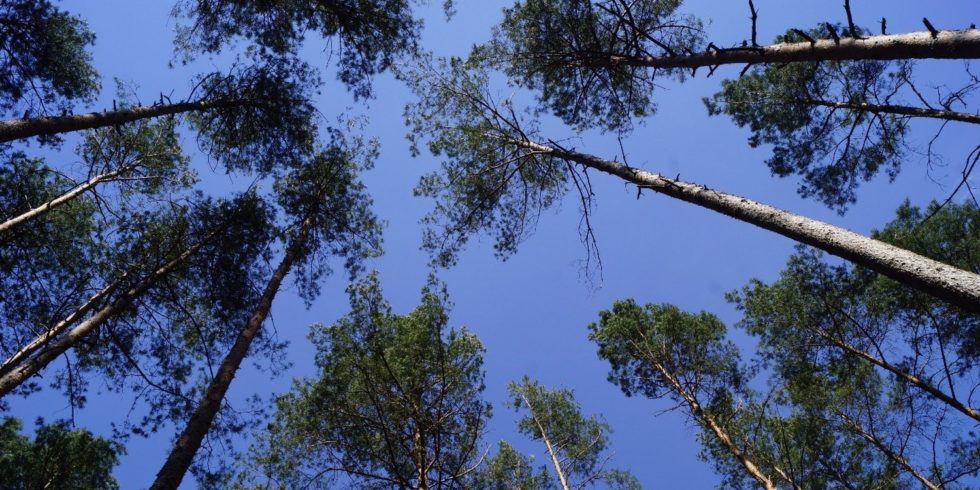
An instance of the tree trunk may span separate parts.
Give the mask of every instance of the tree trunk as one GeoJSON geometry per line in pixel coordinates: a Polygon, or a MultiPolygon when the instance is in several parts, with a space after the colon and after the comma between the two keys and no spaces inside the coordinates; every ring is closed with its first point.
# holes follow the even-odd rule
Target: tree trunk
{"type": "Polygon", "coordinates": [[[247,104],[247,100],[203,100],[132,108],[107,112],[96,112],[84,114],[55,117],[40,117],[0,121],[0,143],[38,136],[52,135],[121,124],[138,120],[193,111],[200,111],[217,108],[228,108],[247,104]]]}
{"type": "Polygon", "coordinates": [[[522,392],[521,397],[527,406],[531,416],[538,428],[561,485],[563,490],[571,490],[566,476],[556,452],[545,429],[538,419],[533,407],[530,403],[526,396],[522,392]]]}
{"type": "Polygon", "coordinates": [[[95,187],[100,183],[112,180],[137,168],[140,163],[134,163],[120,167],[116,170],[97,175],[91,178],[87,181],[52,199],[19,215],[9,219],[0,224],[0,233],[4,233],[16,226],[31,219],[39,217],[60,206],[71,201],[86,191],[95,187]]]}
{"type": "Polygon", "coordinates": [[[312,215],[303,220],[296,236],[287,248],[281,261],[271,276],[253,313],[239,334],[231,349],[224,359],[195,410],[151,486],[150,490],[176,489],[180,484],[204,438],[210,429],[226,393],[252,342],[259,331],[270,310],[282,282],[289,272],[295,261],[299,259],[313,223],[312,215]]]}
{"type": "Polygon", "coordinates": [[[851,110],[862,112],[894,114],[915,117],[931,118],[976,124],[980,124],[980,114],[963,112],[906,106],[883,104],[875,104],[851,102],[831,101],[812,99],[803,99],[798,101],[804,104],[851,110]]]}
{"type": "MultiPolygon", "coordinates": [[[[191,257],[211,238],[218,232],[214,232],[192,246],[128,290],[110,304],[104,307],[90,317],[73,328],[66,334],[30,359],[25,360],[0,377],[0,398],[8,394],[31,376],[37,373],[52,361],[72,347],[80,340],[111,317],[125,310],[131,303],[191,257]]],[[[58,323],[68,326],[68,321],[79,316],[77,310],[58,323]]]]}
{"type": "Polygon", "coordinates": [[[37,336],[33,340],[6,359],[0,366],[0,376],[4,376],[12,369],[21,363],[37,350],[45,345],[85,315],[118,288],[128,275],[124,275],[112,283],[106,286],[88,299],[85,303],[78,307],[67,316],[37,336]]]}
{"type": "Polygon", "coordinates": [[[931,490],[940,490],[941,487],[930,481],[927,477],[917,470],[904,458],[890,449],[885,444],[872,434],[866,431],[852,419],[841,413],[841,417],[847,428],[873,445],[889,459],[901,467],[916,478],[927,488],[931,490]]]}
{"type": "Polygon", "coordinates": [[[583,60],[582,64],[598,66],[621,65],[661,68],[687,68],[710,67],[729,64],[760,64],[816,61],[926,59],[980,59],[980,29],[936,31],[935,35],[927,31],[902,34],[872,36],[861,38],[822,39],[809,42],[782,43],[753,47],[749,46],[725,49],[709,49],[704,52],[680,56],[646,57],[604,56],[583,60]]]}
{"type": "Polygon", "coordinates": [[[980,313],[980,275],[969,272],[833,225],[734,195],[710,189],[706,187],[666,177],[594,156],[523,140],[510,140],[512,144],[538,152],[548,154],[617,176],[638,186],[713,210],[771,231],[843,258],[974,313],[980,313]]]}
{"type": "MultiPolygon", "coordinates": [[[[682,398],[689,407],[693,416],[704,427],[711,431],[717,439],[761,486],[767,490],[779,490],[771,478],[764,474],[758,466],[741,451],[728,434],[726,430],[717,423],[712,416],[704,411],[694,395],[686,390],[676,377],[661,364],[656,362],[651,362],[654,366],[668,382],[676,393],[682,398]]],[[[781,469],[775,468],[779,473],[784,474],[781,469]]]]}

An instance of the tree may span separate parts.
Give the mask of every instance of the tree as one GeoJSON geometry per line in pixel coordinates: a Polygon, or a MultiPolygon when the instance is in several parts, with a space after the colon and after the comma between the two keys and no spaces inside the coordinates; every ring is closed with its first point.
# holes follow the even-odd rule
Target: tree
{"type": "Polygon", "coordinates": [[[22,425],[19,420],[7,416],[0,425],[0,487],[13,490],[38,490],[52,488],[81,490],[94,488],[107,489],[118,489],[119,485],[111,475],[112,468],[118,464],[118,456],[126,452],[120,444],[93,435],[84,429],[74,429],[66,422],[45,423],[38,419],[34,440],[19,434],[22,425]]]}
{"type": "MultiPolygon", "coordinates": [[[[639,482],[627,471],[604,468],[610,457],[607,453],[609,426],[598,416],[584,416],[570,389],[551,390],[526,377],[519,383],[511,383],[508,388],[511,407],[518,411],[527,411],[527,415],[518,421],[518,427],[521,433],[544,444],[557,479],[563,490],[590,488],[598,485],[614,489],[640,489],[639,482]]],[[[503,444],[497,457],[517,465],[512,474],[521,474],[528,465],[513,457],[503,444]]]]}
{"type": "Polygon", "coordinates": [[[253,480],[268,479],[267,484],[279,488],[333,488],[337,485],[354,488],[473,488],[474,469],[482,462],[479,444],[491,408],[483,399],[482,343],[466,329],[447,329],[448,301],[445,290],[432,280],[422,291],[420,305],[406,315],[395,315],[384,299],[375,272],[365,279],[348,287],[352,310],[332,326],[313,325],[309,336],[317,348],[316,364],[320,374],[318,379],[295,380],[292,390],[276,399],[276,414],[253,450],[255,465],[253,480]]]}
{"type": "Polygon", "coordinates": [[[309,162],[278,181],[276,186],[280,206],[294,221],[286,232],[289,242],[278,265],[269,278],[251,313],[200,399],[151,488],[177,488],[192,463],[196,453],[218,414],[228,389],[270,311],[281,284],[293,268],[298,269],[299,281],[307,298],[312,299],[318,291],[317,282],[323,274],[329,272],[325,259],[335,256],[345,259],[345,265],[354,275],[363,259],[377,253],[379,226],[369,209],[370,199],[364,191],[364,186],[356,180],[358,171],[369,166],[375,150],[344,142],[336,132],[332,143],[309,162]]]}
{"type": "Polygon", "coordinates": [[[421,100],[406,112],[416,141],[426,138],[433,155],[445,155],[441,173],[424,178],[415,192],[439,199],[437,208],[428,219],[430,224],[442,225],[443,230],[430,230],[425,244],[436,253],[438,262],[449,265],[469,234],[487,229],[497,233],[496,249],[503,255],[514,252],[541,211],[552,205],[573,185],[578,192],[584,217],[583,238],[591,245],[592,231],[588,216],[592,195],[586,170],[593,169],[618,177],[637,186],[638,195],[647,189],[708,208],[835,254],[974,312],[980,311],[980,276],[835,226],[740,197],[632,167],[625,164],[566,149],[550,139],[548,144],[538,143],[534,122],[522,122],[509,100],[498,104],[489,94],[486,72],[454,59],[439,72],[429,67],[412,76],[411,83],[421,100]]]}

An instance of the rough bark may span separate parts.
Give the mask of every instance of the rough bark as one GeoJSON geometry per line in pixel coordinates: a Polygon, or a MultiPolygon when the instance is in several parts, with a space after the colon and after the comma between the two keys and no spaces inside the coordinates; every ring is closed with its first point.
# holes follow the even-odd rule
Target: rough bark
{"type": "Polygon", "coordinates": [[[138,120],[194,111],[202,111],[211,109],[235,107],[247,104],[246,99],[230,100],[226,99],[208,100],[201,99],[196,101],[136,107],[106,112],[95,112],[83,114],[53,117],[42,117],[19,119],[0,120],[0,143],[38,136],[45,136],[96,128],[117,125],[138,120]]]}
{"type": "Polygon", "coordinates": [[[546,431],[535,413],[534,408],[526,397],[522,393],[521,397],[527,406],[531,416],[538,428],[546,448],[563,490],[571,490],[568,481],[554,447],[546,431]]]}
{"type": "MultiPolygon", "coordinates": [[[[35,355],[12,368],[0,377],[0,398],[7,395],[30,377],[37,373],[83,338],[110,318],[128,308],[132,302],[185,262],[199,250],[216,233],[212,233],[204,239],[194,244],[178,256],[159,268],[121,295],[117,299],[71,329],[66,335],[62,336],[35,355]]],[[[77,315],[77,310],[62,321],[66,321],[77,315]]]]}
{"type": "Polygon", "coordinates": [[[268,314],[282,282],[295,262],[299,259],[313,223],[313,217],[307,217],[302,223],[296,236],[287,248],[281,261],[271,276],[253,313],[239,334],[191,416],[185,428],[177,440],[167,459],[157,474],[150,490],[177,489],[186,473],[220,409],[221,403],[242,362],[268,314]]]}
{"type": "MultiPolygon", "coordinates": [[[[671,386],[676,393],[683,399],[690,409],[692,414],[699,423],[713,433],[716,438],[760,485],[767,490],[777,490],[777,487],[770,477],[764,474],[758,466],[739,449],[727,432],[711,415],[705,412],[693,394],[686,390],[676,377],[660,363],[652,362],[654,366],[671,386]]],[[[777,467],[777,471],[782,472],[777,467]]]]}
{"type": "Polygon", "coordinates": [[[707,67],[730,64],[758,64],[817,61],[876,59],[881,60],[914,59],[980,59],[980,29],[941,30],[934,33],[924,31],[902,34],[872,36],[861,38],[821,39],[813,42],[778,43],[764,46],[721,49],[709,49],[704,52],[681,56],[647,57],[628,57],[620,56],[594,57],[581,62],[587,65],[623,65],[662,68],[690,68],[707,67]]]}
{"type": "Polygon", "coordinates": [[[955,409],[980,422],[980,410],[968,406],[924,380],[882,359],[849,345],[838,338],[822,330],[817,329],[818,334],[842,350],[867,361],[890,372],[899,378],[915,386],[955,409]]]}
{"type": "Polygon", "coordinates": [[[932,118],[976,124],[980,124],[980,114],[955,111],[896,105],[817,100],[812,98],[799,101],[805,104],[873,113],[877,114],[881,113],[903,115],[914,117],[932,118]]]}
{"type": "Polygon", "coordinates": [[[0,224],[0,233],[5,233],[20,224],[43,215],[60,206],[69,202],[86,191],[93,188],[103,182],[110,181],[137,168],[138,162],[120,167],[116,170],[97,175],[91,178],[87,181],[48,201],[21,214],[7,220],[0,224]]]}
{"type": "Polygon", "coordinates": [[[640,187],[704,207],[771,231],[843,258],[974,313],[980,313],[980,276],[828,223],[802,216],[739,196],[710,189],[705,186],[693,184],[590,155],[524,140],[510,140],[513,144],[538,152],[548,154],[617,176],[640,187]]]}

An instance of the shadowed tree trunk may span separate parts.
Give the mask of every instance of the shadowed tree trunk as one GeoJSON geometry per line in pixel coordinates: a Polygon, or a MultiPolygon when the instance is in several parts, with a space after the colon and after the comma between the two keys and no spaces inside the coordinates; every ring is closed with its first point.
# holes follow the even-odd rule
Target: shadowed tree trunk
{"type": "Polygon", "coordinates": [[[980,124],[980,114],[955,111],[886,104],[877,104],[854,102],[832,101],[808,99],[798,101],[804,104],[866,112],[877,114],[881,113],[903,115],[914,117],[932,118],[976,124],[980,124]]]}
{"type": "Polygon", "coordinates": [[[840,257],[975,313],[980,312],[980,275],[968,272],[828,223],[806,217],[735,195],[713,190],[703,186],[664,177],[660,175],[594,156],[525,140],[510,140],[511,144],[573,162],[619,177],[636,185],[642,189],[647,189],[704,207],[772,231],[840,257]]]}
{"type": "Polygon", "coordinates": [[[297,234],[286,250],[282,259],[270,278],[252,315],[240,332],[228,354],[222,361],[218,370],[165,462],[157,474],[150,490],[176,489],[180,484],[218,413],[223,399],[240,366],[269,312],[282,282],[296,261],[301,258],[302,252],[314,221],[312,214],[303,220],[297,234]]]}

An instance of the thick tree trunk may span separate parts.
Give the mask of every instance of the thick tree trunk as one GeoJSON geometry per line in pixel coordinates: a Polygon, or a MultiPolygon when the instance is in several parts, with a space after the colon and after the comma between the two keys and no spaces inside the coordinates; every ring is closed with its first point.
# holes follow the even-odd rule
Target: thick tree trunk
{"type": "Polygon", "coordinates": [[[46,345],[94,308],[119,287],[125,279],[125,274],[117,280],[100,290],[68,315],[37,336],[33,340],[6,359],[0,366],[0,376],[4,376],[12,369],[21,363],[40,348],[46,345]]]}
{"type": "Polygon", "coordinates": [[[527,406],[531,416],[538,428],[558,478],[563,490],[570,490],[570,486],[555,449],[551,442],[547,432],[537,417],[534,408],[524,394],[521,394],[521,398],[527,406]]]}
{"type": "Polygon", "coordinates": [[[798,102],[805,104],[813,105],[879,114],[884,113],[946,120],[970,123],[980,124],[980,114],[954,111],[895,105],[818,100],[814,99],[803,99],[798,102]]]}
{"type": "Polygon", "coordinates": [[[647,189],[704,207],[755,225],[843,258],[974,313],[980,313],[980,276],[828,223],[798,215],[742,197],[710,189],[706,187],[666,177],[598,157],[528,141],[511,140],[512,144],[534,151],[548,154],[617,176],[643,189],[647,189]]]}
{"type": "MultiPolygon", "coordinates": [[[[195,254],[216,233],[212,234],[192,246],[128,290],[110,304],[104,307],[91,316],[74,327],[64,335],[31,358],[24,361],[0,377],[0,398],[7,395],[31,376],[37,373],[83,338],[110,318],[128,308],[133,301],[152,287],[195,254]]],[[[75,311],[62,321],[67,327],[69,319],[80,316],[75,311]]]]}
{"type": "Polygon", "coordinates": [[[757,64],[840,60],[950,59],[980,59],[980,29],[961,30],[941,30],[933,34],[927,31],[902,34],[872,36],[861,38],[821,39],[814,42],[781,43],[762,46],[721,49],[712,49],[692,55],[655,57],[632,57],[616,56],[596,57],[581,61],[587,65],[623,65],[662,68],[689,68],[708,67],[730,64],[757,64]]]}
{"type": "Polygon", "coordinates": [[[247,104],[247,100],[235,100],[219,99],[217,100],[200,100],[189,102],[130,108],[119,110],[55,117],[41,117],[0,121],[0,143],[38,136],[52,135],[83,130],[116,125],[138,120],[194,111],[201,111],[218,108],[228,108],[247,104]]]}
{"type": "MultiPolygon", "coordinates": [[[[723,427],[709,414],[704,411],[694,395],[685,389],[678,379],[660,363],[651,362],[678,395],[683,399],[690,409],[691,413],[700,424],[712,432],[716,438],[760,485],[767,490],[778,490],[776,485],[769,476],[765,475],[759,467],[741,451],[723,427]]],[[[782,474],[782,469],[775,469],[782,474]]]]}
{"type": "Polygon", "coordinates": [[[296,236],[287,248],[281,261],[271,276],[253,313],[239,334],[229,352],[223,360],[218,370],[165,462],[159,471],[150,489],[155,490],[178,488],[219,411],[223,399],[252,342],[259,331],[270,310],[282,282],[289,272],[295,261],[299,259],[313,223],[313,217],[307,217],[302,223],[296,236]]]}
{"type": "Polygon", "coordinates": [[[0,233],[4,233],[20,224],[43,215],[60,206],[69,202],[86,191],[93,188],[103,182],[110,181],[133,170],[139,166],[138,162],[120,167],[116,170],[97,175],[91,178],[87,181],[52,199],[19,215],[9,219],[0,224],[0,233]]]}
{"type": "Polygon", "coordinates": [[[841,349],[850,354],[865,360],[893,374],[897,377],[915,386],[955,409],[980,422],[980,410],[968,406],[924,380],[884,360],[852,346],[846,343],[839,338],[821,329],[815,331],[822,337],[841,349]]]}

